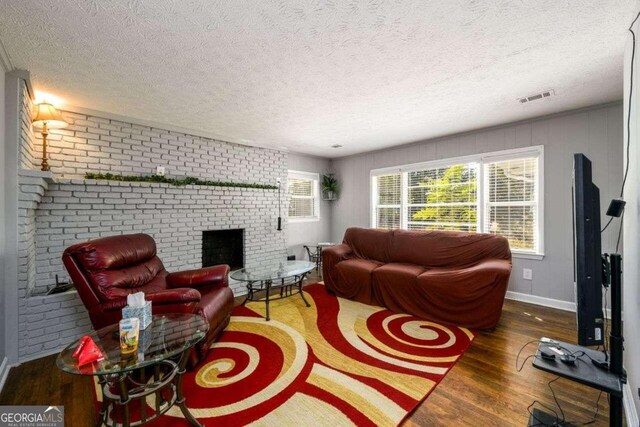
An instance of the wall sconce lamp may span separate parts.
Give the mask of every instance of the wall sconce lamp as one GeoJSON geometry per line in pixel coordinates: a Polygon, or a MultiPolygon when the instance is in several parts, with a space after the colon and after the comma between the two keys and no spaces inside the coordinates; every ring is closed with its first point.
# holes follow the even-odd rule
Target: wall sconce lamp
{"type": "Polygon", "coordinates": [[[41,133],[43,137],[43,147],[41,169],[43,171],[49,171],[49,168],[47,156],[47,144],[48,128],[62,128],[67,126],[68,124],[65,120],[62,115],[54,106],[49,103],[44,102],[36,105],[37,109],[35,116],[32,120],[33,127],[41,128],[41,133]]]}

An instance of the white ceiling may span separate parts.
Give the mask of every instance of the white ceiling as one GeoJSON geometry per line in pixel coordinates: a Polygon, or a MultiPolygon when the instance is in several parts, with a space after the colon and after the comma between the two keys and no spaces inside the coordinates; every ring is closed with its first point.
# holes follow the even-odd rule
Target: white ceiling
{"type": "Polygon", "coordinates": [[[61,97],[67,104],[194,130],[228,140],[330,157],[346,155],[621,99],[622,91],[623,48],[636,1],[632,0],[238,0],[0,0],[0,37],[14,67],[31,71],[35,88],[61,97]],[[555,89],[556,97],[522,106],[515,99],[546,89],[555,89]],[[343,144],[343,148],[331,149],[332,144],[343,144]]]}

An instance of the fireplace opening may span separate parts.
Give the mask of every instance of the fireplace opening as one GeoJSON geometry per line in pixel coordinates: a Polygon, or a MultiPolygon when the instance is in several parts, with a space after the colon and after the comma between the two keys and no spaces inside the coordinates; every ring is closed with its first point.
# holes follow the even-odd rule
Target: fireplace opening
{"type": "Polygon", "coordinates": [[[203,231],[202,250],[202,266],[205,267],[222,264],[228,264],[232,270],[239,269],[244,267],[244,229],[233,229],[229,230],[217,230],[203,231]]]}

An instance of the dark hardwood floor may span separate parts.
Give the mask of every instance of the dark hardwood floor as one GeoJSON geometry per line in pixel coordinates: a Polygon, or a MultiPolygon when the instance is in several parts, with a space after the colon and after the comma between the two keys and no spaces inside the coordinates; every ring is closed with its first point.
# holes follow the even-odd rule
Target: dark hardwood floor
{"type": "MultiPolygon", "coordinates": [[[[518,352],[526,342],[546,336],[570,342],[576,342],[575,317],[573,313],[512,301],[506,301],[502,318],[497,329],[492,332],[481,332],[470,348],[432,393],[407,419],[404,426],[526,426],[528,418],[527,408],[535,399],[555,409],[552,395],[547,384],[554,376],[532,368],[530,360],[521,372],[516,372],[515,359],[518,352]]],[[[51,356],[23,364],[11,370],[0,397],[0,405],[64,405],[68,425],[81,427],[95,425],[91,379],[62,373],[55,367],[55,356],[51,356]]],[[[553,388],[561,404],[567,419],[579,424],[589,421],[593,417],[599,392],[583,386],[561,379],[553,383],[553,388]]],[[[607,396],[603,393],[599,405],[599,414],[593,426],[608,426],[608,409],[607,396]]],[[[536,345],[532,344],[521,354],[525,357],[534,351],[536,345]]]]}

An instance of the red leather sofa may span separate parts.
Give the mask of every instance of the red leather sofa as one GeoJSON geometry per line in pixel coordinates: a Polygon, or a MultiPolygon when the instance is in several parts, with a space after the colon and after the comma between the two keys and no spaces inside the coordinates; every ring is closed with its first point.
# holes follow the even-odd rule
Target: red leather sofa
{"type": "Polygon", "coordinates": [[[485,329],[495,328],[500,317],[512,266],[508,241],[504,237],[488,234],[441,231],[415,231],[348,228],[342,244],[323,250],[323,275],[326,288],[338,296],[373,305],[383,306],[395,311],[407,313],[426,319],[470,328],[485,329]]]}
{"type": "Polygon", "coordinates": [[[153,314],[174,313],[200,313],[209,323],[210,327],[207,335],[191,353],[190,366],[194,365],[205,356],[211,344],[229,323],[230,315],[234,305],[233,295],[228,285],[229,266],[221,265],[169,274],[156,254],[156,244],[151,236],[144,234],[132,234],[102,238],[74,245],[65,250],[62,257],[65,266],[88,312],[94,328],[98,329],[118,322],[122,319],[121,310],[127,303],[127,295],[141,291],[145,293],[145,299],[151,301],[153,314]]]}

